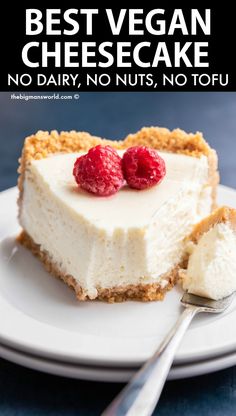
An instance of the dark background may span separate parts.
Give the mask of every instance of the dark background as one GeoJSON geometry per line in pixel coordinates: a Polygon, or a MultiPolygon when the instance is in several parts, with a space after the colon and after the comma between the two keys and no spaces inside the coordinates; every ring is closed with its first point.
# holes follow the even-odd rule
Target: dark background
{"type": "Polygon", "coordinates": [[[38,130],[83,130],[106,138],[121,139],[129,133],[137,131],[143,126],[164,126],[172,129],[178,127],[190,132],[202,131],[205,137],[213,147],[218,151],[221,175],[221,182],[226,185],[236,187],[236,93],[195,93],[156,93],[81,93],[79,100],[29,100],[10,100],[11,93],[1,93],[0,94],[0,151],[1,155],[0,172],[0,191],[16,184],[16,175],[17,162],[23,143],[24,137],[34,133],[38,130]]]}
{"type": "MultiPolygon", "coordinates": [[[[25,136],[33,133],[40,129],[77,130],[87,130],[92,133],[109,138],[122,138],[130,132],[134,132],[143,126],[157,125],[172,128],[179,127],[189,131],[200,130],[212,146],[217,149],[220,159],[221,182],[236,188],[236,93],[82,93],[79,100],[67,101],[32,101],[10,100],[10,93],[0,93],[0,186],[2,190],[15,185],[17,177],[16,173],[17,163],[25,136]]],[[[122,388],[121,384],[87,382],[66,379],[34,372],[0,359],[0,416],[76,416],[99,415],[104,408],[118,392],[122,388]]],[[[155,414],[163,416],[231,416],[236,414],[236,369],[234,367],[217,373],[191,379],[168,382],[166,386],[155,414]]]]}

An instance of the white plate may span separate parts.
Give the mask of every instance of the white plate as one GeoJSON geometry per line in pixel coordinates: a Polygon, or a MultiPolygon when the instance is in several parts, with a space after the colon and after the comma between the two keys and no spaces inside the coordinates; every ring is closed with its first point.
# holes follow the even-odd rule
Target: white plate
{"type": "MultiPolygon", "coordinates": [[[[14,238],[3,238],[0,250],[0,314],[1,318],[0,331],[0,342],[22,351],[26,351],[41,356],[69,362],[85,363],[109,366],[136,366],[145,361],[156,348],[175,321],[181,310],[179,302],[181,295],[181,288],[176,288],[167,295],[164,302],[153,302],[149,303],[129,302],[118,304],[108,304],[100,302],[78,302],[75,298],[73,292],[60,281],[50,277],[38,260],[33,257],[31,253],[16,244],[14,238]]],[[[183,363],[197,361],[214,357],[227,353],[236,349],[236,301],[224,315],[197,316],[185,337],[177,353],[175,363],[183,363]]],[[[16,189],[12,189],[0,194],[0,230],[5,237],[16,233],[17,229],[16,189]]],[[[220,186],[220,203],[228,204],[236,206],[236,190],[220,186]]]]}
{"type": "MultiPolygon", "coordinates": [[[[128,382],[138,369],[130,368],[123,368],[95,367],[62,362],[39,357],[30,354],[26,354],[0,344],[0,357],[25,367],[47,373],[70,378],[85,380],[109,382],[128,382]]],[[[197,376],[210,373],[230,367],[236,364],[236,352],[210,360],[200,361],[193,364],[172,366],[168,376],[168,380],[173,380],[197,376]]]]}

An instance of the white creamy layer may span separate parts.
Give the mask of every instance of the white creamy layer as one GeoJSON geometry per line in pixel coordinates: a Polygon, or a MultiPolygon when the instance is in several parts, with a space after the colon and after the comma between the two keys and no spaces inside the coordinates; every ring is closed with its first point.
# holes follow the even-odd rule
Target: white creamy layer
{"type": "Polygon", "coordinates": [[[192,253],[190,256],[188,264],[187,273],[182,286],[191,293],[205,297],[211,298],[216,300],[228,296],[236,290],[236,234],[231,227],[230,224],[224,223],[216,224],[216,225],[203,235],[199,240],[197,244],[192,246],[192,253]]]}
{"type": "Polygon", "coordinates": [[[79,153],[53,155],[45,159],[35,160],[28,164],[25,176],[22,210],[20,220],[23,227],[37,244],[41,244],[41,249],[48,252],[53,262],[57,264],[61,271],[74,277],[91,298],[96,297],[98,287],[107,288],[122,285],[159,282],[161,275],[170,271],[179,261],[183,253],[183,238],[191,231],[192,225],[210,213],[211,197],[211,188],[206,185],[208,178],[208,160],[204,155],[199,159],[183,155],[159,152],[166,162],[167,173],[162,183],[146,190],[141,191],[133,190],[126,186],[113,196],[107,197],[97,197],[78,188],[72,175],[73,165],[79,153]]]}

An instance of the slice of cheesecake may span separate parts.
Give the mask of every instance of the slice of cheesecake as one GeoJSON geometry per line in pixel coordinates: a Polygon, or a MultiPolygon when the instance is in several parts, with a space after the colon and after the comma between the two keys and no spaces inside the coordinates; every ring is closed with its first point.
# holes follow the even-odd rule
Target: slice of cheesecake
{"type": "Polygon", "coordinates": [[[187,270],[181,274],[183,281],[183,288],[189,292],[201,296],[211,298],[217,300],[227,296],[236,290],[236,209],[225,207],[220,207],[194,227],[193,231],[187,240],[189,255],[187,270]]]}
{"type": "Polygon", "coordinates": [[[112,302],[129,299],[152,300],[162,299],[165,292],[173,286],[177,279],[178,270],[184,257],[185,247],[184,239],[198,221],[210,213],[215,204],[216,190],[218,178],[216,153],[206,142],[200,133],[188,134],[179,129],[171,131],[164,128],[150,127],[129,135],[123,141],[112,141],[99,138],[83,132],[40,132],[27,138],[23,148],[19,171],[19,220],[23,230],[18,240],[27,247],[43,261],[49,271],[63,279],[66,283],[74,288],[78,299],[82,300],[98,298],[112,302]],[[143,145],[156,148],[166,164],[166,175],[162,183],[141,191],[124,186],[114,195],[107,197],[96,197],[79,188],[75,182],[72,172],[75,160],[92,147],[99,144],[109,145],[117,149],[120,155],[128,148],[135,145],[143,145]]]}

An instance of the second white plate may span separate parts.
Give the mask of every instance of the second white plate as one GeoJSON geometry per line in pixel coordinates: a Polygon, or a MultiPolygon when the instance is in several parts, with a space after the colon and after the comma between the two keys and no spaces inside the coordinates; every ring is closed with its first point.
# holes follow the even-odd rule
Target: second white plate
{"type": "MultiPolygon", "coordinates": [[[[31,369],[59,376],[84,380],[110,382],[128,382],[138,369],[124,368],[97,367],[76,364],[59,362],[28,354],[0,345],[0,357],[31,369]]],[[[193,363],[194,364],[172,366],[168,376],[168,380],[172,380],[193,377],[221,370],[232,366],[236,364],[236,352],[224,355],[211,360],[207,360],[193,363]]]]}

